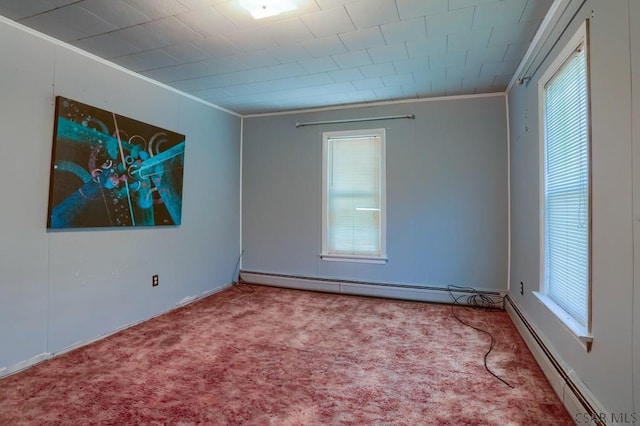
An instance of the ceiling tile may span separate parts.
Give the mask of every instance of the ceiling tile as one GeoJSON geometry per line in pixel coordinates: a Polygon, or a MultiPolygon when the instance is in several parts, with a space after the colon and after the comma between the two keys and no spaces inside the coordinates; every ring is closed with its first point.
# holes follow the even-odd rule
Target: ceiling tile
{"type": "Polygon", "coordinates": [[[337,83],[327,84],[323,86],[329,93],[338,93],[350,91],[354,90],[353,84],[349,82],[339,82],[341,83],[337,83]]]}
{"type": "Polygon", "coordinates": [[[192,92],[194,96],[199,97],[206,100],[211,100],[228,97],[230,94],[223,89],[215,88],[207,89],[192,92]]]}
{"type": "Polygon", "coordinates": [[[431,82],[431,90],[435,92],[440,92],[440,93],[444,92],[445,95],[449,94],[452,91],[457,91],[461,89],[462,83],[462,79],[454,79],[452,80],[437,80],[431,82]]]}
{"type": "Polygon", "coordinates": [[[307,73],[301,65],[297,63],[291,63],[289,64],[282,64],[258,69],[256,79],[259,80],[274,80],[282,78],[303,76],[307,73]]]}
{"type": "Polygon", "coordinates": [[[49,0],[32,0],[28,1],[22,0],[3,0],[2,5],[3,15],[11,19],[18,20],[45,12],[55,7],[55,4],[49,0]]]}
{"type": "Polygon", "coordinates": [[[301,16],[302,20],[307,27],[316,37],[320,37],[354,31],[355,27],[345,9],[340,7],[301,16]]]}
{"type": "Polygon", "coordinates": [[[484,76],[478,77],[471,80],[467,79],[463,79],[463,87],[468,86],[474,87],[476,89],[480,89],[485,91],[492,86],[495,79],[495,75],[488,75],[484,76]]]}
{"type": "Polygon", "coordinates": [[[404,43],[398,44],[387,46],[376,47],[368,49],[367,50],[370,56],[374,63],[383,63],[408,59],[408,56],[405,44],[404,43]]]}
{"type": "Polygon", "coordinates": [[[425,81],[442,80],[446,80],[446,68],[439,68],[435,69],[417,69],[412,72],[414,79],[416,83],[421,83],[425,81]]]}
{"type": "Polygon", "coordinates": [[[257,68],[280,64],[278,60],[267,52],[265,51],[254,51],[252,52],[244,53],[237,55],[237,58],[244,64],[246,68],[257,68]]]}
{"type": "Polygon", "coordinates": [[[186,64],[182,64],[174,66],[162,68],[155,70],[144,72],[148,77],[157,79],[164,82],[169,82],[210,76],[218,74],[223,74],[246,69],[245,65],[239,58],[233,57],[227,57],[225,61],[221,61],[216,59],[212,59],[186,64]]]}
{"type": "Polygon", "coordinates": [[[114,36],[113,33],[108,33],[72,42],[70,43],[82,49],[100,56],[107,59],[132,53],[139,52],[140,49],[114,36]]]}
{"type": "Polygon", "coordinates": [[[383,83],[384,81],[385,86],[392,86],[411,85],[415,84],[415,82],[412,73],[395,75],[386,76],[382,77],[383,83]]]}
{"type": "Polygon", "coordinates": [[[307,40],[299,44],[314,57],[319,57],[338,54],[347,52],[346,48],[340,39],[336,35],[315,39],[307,40]]]}
{"type": "Polygon", "coordinates": [[[331,71],[327,74],[336,82],[346,82],[358,80],[363,78],[362,72],[357,68],[349,68],[347,69],[343,69],[335,71],[331,71]]]}
{"type": "Polygon", "coordinates": [[[381,79],[376,77],[376,78],[365,79],[356,81],[352,83],[354,87],[358,90],[365,89],[372,89],[386,87],[381,79]]]}
{"type": "Polygon", "coordinates": [[[280,45],[282,46],[287,45],[296,44],[302,41],[315,38],[312,33],[311,33],[299,18],[293,18],[287,20],[278,22],[264,27],[266,34],[280,45]]]}
{"type": "Polygon", "coordinates": [[[196,90],[200,90],[216,88],[223,88],[243,84],[252,83],[245,72],[230,72],[223,74],[203,77],[179,80],[173,81],[170,85],[178,89],[189,92],[196,90]]]}
{"type": "Polygon", "coordinates": [[[290,45],[292,46],[287,46],[271,48],[267,50],[267,53],[278,60],[281,63],[297,62],[313,58],[302,45],[290,45]]]}
{"type": "Polygon", "coordinates": [[[392,44],[411,41],[416,42],[422,40],[426,40],[427,33],[426,32],[426,23],[424,17],[416,18],[382,25],[381,28],[384,38],[387,44],[392,44]]]}
{"type": "Polygon", "coordinates": [[[491,35],[491,28],[480,30],[456,33],[447,35],[447,52],[457,52],[488,47],[489,39],[491,35]]]}
{"type": "Polygon", "coordinates": [[[496,75],[513,74],[518,66],[520,61],[506,61],[504,62],[497,62],[487,63],[483,64],[481,69],[480,76],[489,76],[496,75]]]}
{"type": "Polygon", "coordinates": [[[494,47],[482,49],[477,49],[469,50],[467,56],[467,64],[478,63],[501,62],[504,58],[506,51],[506,46],[500,46],[498,47],[494,47]]]}
{"type": "Polygon", "coordinates": [[[396,71],[392,63],[381,63],[383,64],[366,65],[358,67],[363,75],[368,78],[386,76],[396,74],[396,71]]]}
{"type": "MultiPolygon", "coordinates": [[[[202,39],[189,41],[187,44],[194,47],[205,54],[205,58],[209,58],[224,57],[238,54],[248,51],[239,48],[230,42],[226,37],[216,36],[213,36],[202,39]]],[[[187,49],[187,54],[197,55],[198,52],[191,49],[187,49]]],[[[171,51],[173,46],[170,46],[163,48],[164,50],[171,51]]],[[[188,63],[193,61],[184,61],[188,63]]],[[[185,45],[182,43],[178,45],[185,45]]]]}
{"type": "Polygon", "coordinates": [[[431,54],[440,53],[445,53],[447,50],[447,37],[443,34],[438,36],[430,37],[425,41],[406,43],[407,50],[410,58],[416,58],[425,57],[431,54]]]}
{"type": "Polygon", "coordinates": [[[529,0],[521,17],[520,22],[536,21],[538,22],[542,21],[553,2],[553,0],[529,0]]]}
{"type": "Polygon", "coordinates": [[[253,30],[241,31],[225,34],[224,37],[226,39],[240,50],[245,52],[271,48],[279,46],[274,40],[266,35],[262,29],[255,29],[253,30]]]}
{"type": "Polygon", "coordinates": [[[121,0],[112,0],[107,3],[103,0],[85,0],[77,5],[83,8],[120,28],[124,28],[130,26],[137,25],[151,20],[151,18],[129,4],[121,0]]]}
{"type": "Polygon", "coordinates": [[[503,0],[498,2],[489,3],[477,6],[473,24],[473,28],[477,29],[518,23],[526,6],[527,0],[503,0]]]}
{"type": "Polygon", "coordinates": [[[401,74],[413,72],[417,70],[429,70],[429,61],[428,56],[423,56],[425,57],[416,58],[400,61],[394,61],[393,65],[397,73],[401,74]]]}
{"type": "Polygon", "coordinates": [[[159,19],[188,11],[188,9],[177,0],[124,0],[124,1],[140,11],[145,15],[150,17],[153,19],[159,19]]]}
{"type": "MultiPolygon", "coordinates": [[[[190,93],[194,91],[198,91],[217,88],[222,88],[226,85],[220,81],[222,76],[217,75],[215,76],[211,76],[191,79],[177,80],[171,83],[171,86],[177,89],[190,93]]],[[[236,84],[242,84],[237,82],[234,82],[229,85],[236,84]]],[[[155,78],[151,75],[147,76],[151,78],[155,78]]],[[[144,72],[141,74],[146,75],[146,73],[144,72]]]]}
{"type": "Polygon", "coordinates": [[[402,91],[400,87],[385,87],[373,89],[375,94],[380,98],[385,99],[393,100],[395,99],[399,99],[403,97],[402,91]]]}
{"type": "Polygon", "coordinates": [[[320,88],[322,91],[325,85],[333,84],[332,78],[326,73],[315,73],[317,74],[304,75],[297,77],[292,78],[287,81],[283,81],[282,88],[286,89],[289,87],[303,87],[322,86],[318,88],[320,88]]]}
{"type": "Polygon", "coordinates": [[[354,103],[369,102],[374,101],[376,98],[375,92],[371,89],[366,89],[364,90],[355,90],[351,92],[347,93],[350,102],[354,103]]]}
{"type": "Polygon", "coordinates": [[[482,64],[468,64],[470,65],[458,66],[452,66],[446,68],[446,78],[449,79],[463,78],[466,79],[473,78],[477,78],[480,74],[482,64]]]}
{"type": "Polygon", "coordinates": [[[521,60],[529,47],[529,43],[516,43],[508,45],[504,58],[505,61],[517,60],[521,60]]]}
{"type": "Polygon", "coordinates": [[[399,12],[400,18],[404,20],[406,19],[433,14],[441,14],[448,11],[448,0],[397,0],[397,4],[399,12]]]}
{"type": "Polygon", "coordinates": [[[495,46],[511,44],[515,42],[525,42],[529,43],[532,39],[537,29],[537,25],[528,22],[524,23],[520,23],[506,26],[493,27],[489,41],[489,47],[495,46]]]}
{"type": "Polygon", "coordinates": [[[190,10],[205,9],[217,2],[214,0],[178,0],[181,4],[190,10]]]}
{"type": "Polygon", "coordinates": [[[369,0],[362,0],[360,1],[346,4],[346,8],[356,28],[360,29],[398,21],[399,18],[395,0],[380,0],[373,2],[369,0]]]}
{"type": "Polygon", "coordinates": [[[213,56],[198,47],[195,46],[191,43],[182,43],[175,45],[166,47],[161,49],[171,56],[177,59],[181,63],[185,63],[194,62],[202,60],[209,58],[213,56]]]}
{"type": "Polygon", "coordinates": [[[198,39],[203,39],[202,35],[196,32],[186,25],[174,17],[170,17],[161,19],[139,25],[145,30],[152,34],[157,35],[159,39],[163,39],[164,45],[171,45],[198,39]]]}
{"type": "Polygon", "coordinates": [[[222,14],[212,7],[208,7],[188,12],[176,16],[177,19],[188,26],[192,29],[205,37],[215,35],[226,33],[237,30],[237,26],[225,18],[222,14]]]}
{"type": "Polygon", "coordinates": [[[505,90],[507,85],[509,84],[513,75],[512,73],[508,73],[510,74],[502,75],[496,75],[493,82],[492,87],[494,87],[500,90],[505,90]]]}
{"type": "Polygon", "coordinates": [[[24,25],[63,41],[69,42],[81,39],[85,37],[85,35],[79,31],[64,25],[60,25],[50,14],[44,13],[29,18],[23,19],[20,23],[24,25]]]}
{"type": "Polygon", "coordinates": [[[158,34],[145,30],[142,26],[138,25],[136,26],[130,27],[109,33],[114,37],[119,39],[124,42],[136,47],[140,50],[145,50],[163,47],[170,44],[165,40],[163,35],[158,34]]]}
{"type": "Polygon", "coordinates": [[[178,64],[177,60],[162,50],[156,49],[157,50],[152,50],[114,58],[112,60],[116,63],[121,65],[136,72],[154,69],[171,66],[178,64]]]}
{"type": "Polygon", "coordinates": [[[451,53],[435,55],[430,55],[429,58],[430,69],[434,69],[443,67],[460,66],[465,65],[467,55],[465,51],[460,53],[451,53]]]}
{"type": "Polygon", "coordinates": [[[342,54],[332,55],[332,57],[339,67],[343,69],[348,68],[352,68],[365,65],[368,65],[372,63],[371,59],[366,51],[355,51],[342,54]]]}
{"type": "Polygon", "coordinates": [[[299,64],[307,71],[311,73],[317,73],[321,72],[334,71],[340,69],[336,64],[331,57],[325,57],[323,58],[316,58],[300,61],[299,60],[299,64]]]}
{"type": "Polygon", "coordinates": [[[474,20],[474,8],[466,8],[452,11],[442,14],[432,15],[426,16],[427,36],[429,37],[470,31],[474,20]]]}
{"type": "Polygon", "coordinates": [[[449,10],[453,10],[470,7],[488,3],[492,3],[503,0],[449,0],[449,10]]]}
{"type": "Polygon", "coordinates": [[[347,48],[351,51],[365,49],[378,46],[385,46],[385,41],[378,26],[347,33],[340,34],[339,37],[347,48]]]}

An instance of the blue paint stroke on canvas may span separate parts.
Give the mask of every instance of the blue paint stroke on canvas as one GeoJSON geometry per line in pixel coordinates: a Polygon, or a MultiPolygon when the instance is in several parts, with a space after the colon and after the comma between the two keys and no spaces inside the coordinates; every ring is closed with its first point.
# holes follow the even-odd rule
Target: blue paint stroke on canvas
{"type": "Polygon", "coordinates": [[[53,229],[68,228],[176,225],[181,224],[183,169],[184,165],[185,139],[183,135],[77,102],[63,97],[57,97],[55,126],[50,191],[48,227],[53,229]]]}

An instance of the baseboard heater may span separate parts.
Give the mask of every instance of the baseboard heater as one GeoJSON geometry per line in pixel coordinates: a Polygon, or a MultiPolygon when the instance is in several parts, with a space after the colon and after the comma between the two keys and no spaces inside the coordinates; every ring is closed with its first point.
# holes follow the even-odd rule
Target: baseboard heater
{"type": "Polygon", "coordinates": [[[473,292],[469,290],[459,289],[450,289],[443,287],[385,283],[312,277],[248,271],[240,271],[240,277],[244,282],[270,286],[332,293],[378,297],[439,303],[453,303],[452,295],[457,299],[457,303],[466,304],[466,297],[475,294],[480,294],[493,300],[497,307],[503,308],[503,298],[506,292],[478,288],[473,292]]]}
{"type": "Polygon", "coordinates": [[[591,397],[587,396],[588,391],[578,384],[579,379],[574,381],[571,375],[554,355],[513,300],[507,295],[505,299],[505,308],[520,333],[557,394],[576,423],[586,423],[605,426],[603,419],[610,419],[613,417],[601,409],[596,408],[599,404],[591,397]]]}

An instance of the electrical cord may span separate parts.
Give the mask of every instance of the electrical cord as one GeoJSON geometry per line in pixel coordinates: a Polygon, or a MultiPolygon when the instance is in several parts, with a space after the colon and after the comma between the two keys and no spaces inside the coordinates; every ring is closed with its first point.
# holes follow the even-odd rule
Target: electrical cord
{"type": "Polygon", "coordinates": [[[240,262],[244,253],[244,248],[240,254],[236,263],[234,270],[234,274],[232,280],[232,285],[236,288],[240,290],[245,292],[252,293],[255,291],[249,284],[243,280],[240,276],[239,270],[240,262]]]}
{"type": "Polygon", "coordinates": [[[487,372],[503,383],[512,388],[514,388],[514,386],[495,373],[488,367],[487,360],[495,345],[495,338],[489,331],[482,329],[462,320],[456,313],[454,307],[460,304],[459,300],[465,298],[468,305],[486,310],[495,310],[500,309],[494,300],[486,295],[480,294],[472,287],[463,287],[452,285],[448,285],[447,288],[452,299],[451,312],[454,318],[460,323],[481,333],[488,335],[490,338],[490,347],[485,353],[483,359],[484,366],[487,372]],[[453,295],[453,290],[462,291],[473,292],[473,295],[462,295],[457,297],[453,295]]]}
{"type": "Polygon", "coordinates": [[[255,292],[255,289],[248,283],[241,278],[237,278],[239,279],[237,281],[233,281],[233,286],[239,290],[244,292],[251,293],[255,292]]]}

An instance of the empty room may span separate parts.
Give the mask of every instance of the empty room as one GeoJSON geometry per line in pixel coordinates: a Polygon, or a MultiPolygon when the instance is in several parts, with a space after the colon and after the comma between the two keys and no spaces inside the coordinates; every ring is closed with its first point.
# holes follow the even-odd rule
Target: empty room
{"type": "Polygon", "coordinates": [[[419,425],[640,424],[640,101],[640,0],[0,0],[0,196],[0,424],[419,425]]]}

